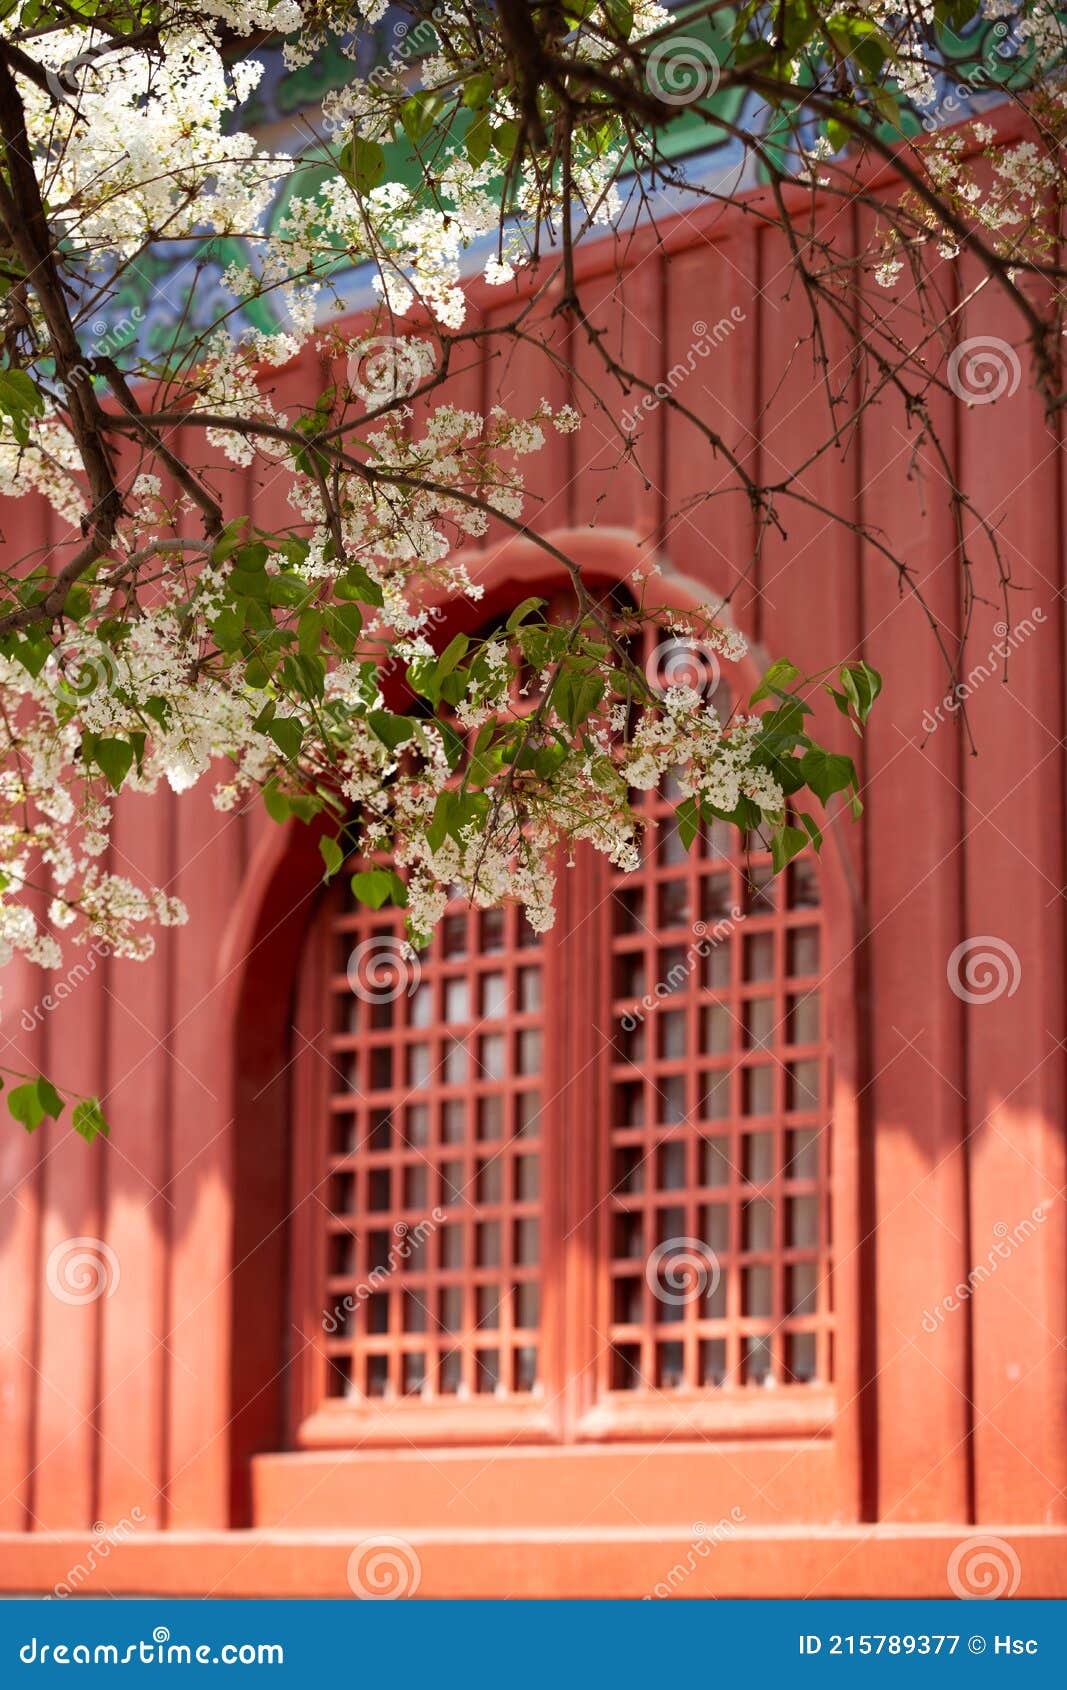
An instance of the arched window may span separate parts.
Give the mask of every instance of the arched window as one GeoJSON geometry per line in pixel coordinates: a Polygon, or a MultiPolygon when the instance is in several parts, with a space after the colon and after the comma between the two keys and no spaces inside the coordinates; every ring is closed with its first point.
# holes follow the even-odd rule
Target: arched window
{"type": "Polygon", "coordinates": [[[830,1070],[826,1004],[820,987],[827,946],[817,867],[806,853],[775,878],[767,855],[714,826],[684,849],[667,792],[647,799],[654,817],[639,870],[621,875],[590,852],[561,874],[561,908],[555,929],[537,936],[517,909],[477,911],[456,900],[416,963],[403,957],[401,915],[358,907],[343,876],[325,896],[305,948],[299,994],[296,1144],[295,1321],[306,1337],[293,1404],[292,1439],[304,1445],[681,1436],[784,1425],[824,1424],[832,1376],[830,1070]]]}

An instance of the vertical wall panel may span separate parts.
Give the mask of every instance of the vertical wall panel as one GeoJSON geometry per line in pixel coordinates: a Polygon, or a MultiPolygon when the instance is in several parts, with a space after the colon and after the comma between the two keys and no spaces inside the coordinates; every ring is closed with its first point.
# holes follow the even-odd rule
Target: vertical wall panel
{"type": "Polygon", "coordinates": [[[663,283],[662,256],[655,252],[639,260],[633,268],[625,269],[624,243],[618,251],[619,268],[606,270],[581,282],[578,291],[589,329],[576,322],[571,331],[575,375],[574,401],[584,420],[574,439],[573,521],[577,524],[632,529],[643,543],[659,526],[662,491],[661,440],[662,418],[653,417],[653,426],[644,430],[637,459],[625,457],[626,419],[642,391],[636,386],[627,394],[609,365],[611,361],[651,383],[659,378],[664,364],[663,283]],[[596,350],[588,331],[598,334],[596,350]]]}
{"type": "MultiPolygon", "coordinates": [[[[0,1118],[0,1305],[0,1513],[0,1531],[22,1530],[30,1523],[33,1489],[37,1319],[42,1292],[39,1251],[41,1138],[29,1135],[12,1121],[4,1106],[0,1118]]],[[[4,970],[0,1060],[6,1070],[32,1074],[41,1067],[43,1042],[41,998],[47,978],[39,967],[16,956],[4,970]]],[[[7,1086],[19,1083],[9,1071],[4,1076],[7,1086]]]]}
{"type": "MultiPolygon", "coordinates": [[[[126,1518],[154,1527],[162,1524],[165,1440],[165,1333],[171,1201],[168,1189],[170,1150],[170,1019],[172,1007],[173,930],[159,930],[155,955],[145,963],[117,960],[110,975],[107,1117],[113,1130],[108,1165],[106,1236],[123,1270],[116,1293],[103,1304],[101,1433],[99,1510],[102,1522],[112,1527],[126,1518]]],[[[112,843],[117,869],[141,884],[168,888],[173,870],[174,798],[165,784],[153,797],[127,794],[117,804],[112,843]]]]}
{"type": "MultiPolygon", "coordinates": [[[[42,1244],[37,1431],[37,1465],[34,1483],[35,1523],[45,1530],[91,1526],[95,1521],[99,1449],[96,1420],[99,1400],[99,1344],[103,1302],[113,1293],[122,1268],[103,1250],[101,1192],[107,1146],[99,1141],[89,1145],[72,1131],[69,1106],[59,1123],[49,1121],[41,1126],[44,1217],[42,1244]]],[[[44,1070],[65,1089],[98,1096],[106,1090],[107,999],[105,978],[111,963],[104,960],[48,1018],[45,1025],[44,1070]]]]}
{"type": "Polygon", "coordinates": [[[968,1008],[968,1113],[972,1169],[971,1262],[985,1271],[973,1294],[976,1487],[978,1519],[1061,1521],[1067,1518],[1067,1367],[1064,1258],[1064,983],[1062,679],[1059,598],[1063,579],[1058,504],[1058,442],[1033,391],[1020,321],[997,291],[988,288],[967,311],[960,338],[981,337],[1004,370],[1003,396],[994,403],[977,402],[961,414],[964,483],[979,489],[984,514],[997,524],[1006,564],[1019,589],[1010,593],[1007,612],[998,600],[995,570],[976,532],[969,539],[985,601],[977,604],[963,667],[979,754],[966,765],[967,898],[965,934],[977,954],[993,952],[1001,961],[968,1008]],[[1008,661],[1008,685],[997,650],[1026,617],[1032,627],[1008,661]],[[1016,1242],[1016,1229],[1037,1212],[1033,1235],[1016,1242]],[[1012,361],[1021,359],[1021,378],[1014,392],[1012,361]]]}
{"type": "MultiPolygon", "coordinates": [[[[167,1397],[168,1469],[165,1518],[174,1530],[224,1526],[228,1517],[227,1421],[229,1416],[231,1247],[234,1194],[232,1187],[231,1034],[220,1021],[224,996],[218,978],[219,946],[238,891],[244,856],[243,824],[235,813],[220,815],[211,802],[212,779],[208,777],[175,803],[175,886],[190,912],[188,925],[176,930],[174,942],[175,990],[170,1076],[174,1150],[170,1187],[171,1266],[169,1286],[167,1397]]],[[[209,465],[209,480],[222,491],[226,519],[247,513],[247,478],[209,452],[201,434],[190,430],[180,449],[209,465]]]]}
{"type": "MultiPolygon", "coordinates": [[[[42,1215],[38,1277],[34,1467],[31,1490],[34,1526],[46,1529],[90,1526],[94,1521],[98,1451],[96,1417],[99,1392],[99,1336],[102,1299],[113,1292],[117,1273],[101,1238],[101,1203],[106,1147],[99,1142],[90,1146],[73,1133],[70,1103],[59,1123],[48,1120],[38,1129],[42,1215]]],[[[106,1022],[105,963],[101,963],[63,999],[43,1015],[38,1049],[42,1070],[67,1093],[101,1093],[106,1079],[103,1056],[106,1022]]],[[[77,534],[70,524],[49,513],[47,566],[55,570],[68,556],[77,534]]],[[[36,996],[40,1004],[57,979],[41,971],[36,996]]],[[[72,970],[81,952],[66,944],[64,972],[72,970]]]]}
{"type": "MultiPolygon", "coordinates": [[[[809,464],[814,449],[834,431],[826,390],[842,397],[841,415],[854,401],[848,334],[837,320],[827,321],[824,370],[813,358],[810,311],[802,289],[789,283],[788,245],[783,236],[761,235],[760,476],[764,483],[787,483],[803,498],[777,497],[774,507],[779,528],[767,528],[761,551],[757,615],[764,658],[789,657],[807,675],[862,654],[862,599],[857,541],[847,528],[824,513],[862,509],[857,442],[832,446],[809,464]]],[[[834,1102],[826,1123],[833,1131],[833,1282],[837,1329],[835,1368],[838,1408],[835,1432],[844,1518],[870,1512],[870,1429],[874,1407],[872,1333],[865,1319],[864,1298],[870,1272],[869,1143],[864,1124],[866,1084],[865,920],[862,838],[839,798],[832,801],[820,880],[828,914],[827,953],[823,960],[822,988],[831,1007],[830,1036],[834,1051],[834,1102]]],[[[862,779],[863,760],[853,737],[820,688],[812,687],[817,737],[831,748],[856,756],[862,779]]]]}
{"type": "MultiPolygon", "coordinates": [[[[867,824],[871,921],[871,1106],[875,1124],[879,1513],[887,1519],[966,1520],[969,1507],[968,1311],[940,1321],[932,1309],[967,1270],[966,1156],[963,1141],[962,1004],[945,989],[947,957],[958,941],[963,859],[958,796],[961,756],[958,722],[950,712],[933,715],[950,682],[935,636],[915,596],[902,588],[891,562],[871,546],[863,561],[868,658],[883,673],[885,688],[868,728],[867,824]]],[[[907,565],[951,654],[955,655],[960,564],[943,469],[929,447],[913,465],[919,424],[909,424],[894,390],[866,413],[863,426],[864,518],[907,565]]],[[[895,298],[872,285],[872,306],[887,315],[886,333],[906,332],[913,285],[908,279],[895,298]]],[[[950,453],[956,436],[953,405],[934,390],[929,396],[936,428],[950,453]]]]}
{"type": "MultiPolygon", "coordinates": [[[[11,1120],[4,1105],[0,1107],[0,1343],[0,1530],[15,1531],[31,1523],[35,1434],[37,1315],[42,1289],[39,1261],[41,1137],[28,1135],[11,1120]]],[[[21,1074],[38,1071],[42,1062],[44,1012],[40,1002],[48,981],[41,968],[16,956],[0,975],[0,1065],[21,1074]]],[[[0,543],[9,566],[31,553],[35,562],[48,545],[51,517],[48,505],[35,494],[16,501],[4,501],[0,515],[0,543]]],[[[19,1083],[10,1071],[3,1076],[7,1085],[19,1083]]]]}
{"type": "MultiPolygon", "coordinates": [[[[757,415],[760,360],[760,305],[755,234],[748,229],[730,238],[704,243],[674,254],[666,264],[665,352],[662,372],[673,399],[696,414],[714,432],[750,475],[756,472],[758,455],[757,415]]],[[[642,431],[646,439],[658,422],[666,431],[666,502],[664,550],[676,572],[696,577],[730,598],[730,615],[743,629],[754,632],[757,594],[753,554],[756,531],[752,508],[734,467],[686,417],[664,404],[647,416],[642,431]]]]}
{"type": "MultiPolygon", "coordinates": [[[[834,429],[825,388],[842,397],[839,418],[855,400],[850,379],[850,348],[844,327],[833,319],[826,326],[827,369],[816,361],[811,340],[811,313],[802,288],[790,279],[786,238],[766,233],[761,238],[761,404],[760,449],[761,479],[768,483],[788,483],[792,492],[777,495],[774,509],[780,528],[768,527],[763,541],[759,607],[762,639],[770,657],[788,656],[811,673],[825,668],[830,655],[837,661],[860,655],[859,565],[855,537],[825,512],[851,512],[858,495],[858,454],[854,440],[830,447],[810,465],[807,460],[834,429]]],[[[840,731],[823,713],[828,740],[840,731]]],[[[852,748],[847,730],[840,744],[852,748]]]]}
{"type": "MultiPolygon", "coordinates": [[[[556,319],[552,337],[556,360],[549,359],[541,348],[503,333],[488,333],[485,342],[484,407],[501,406],[507,413],[520,416],[535,408],[539,398],[546,397],[554,411],[572,399],[572,385],[568,369],[570,346],[564,320],[556,319]]],[[[568,525],[571,516],[574,436],[562,436],[554,429],[548,429],[544,450],[520,461],[528,496],[521,520],[540,532],[568,525]]],[[[552,298],[533,309],[524,327],[533,336],[543,335],[550,320],[552,298]]],[[[486,310],[485,319],[491,331],[513,320],[517,307],[515,301],[486,310]]],[[[507,531],[503,523],[491,524],[489,540],[502,538],[507,531]]]]}

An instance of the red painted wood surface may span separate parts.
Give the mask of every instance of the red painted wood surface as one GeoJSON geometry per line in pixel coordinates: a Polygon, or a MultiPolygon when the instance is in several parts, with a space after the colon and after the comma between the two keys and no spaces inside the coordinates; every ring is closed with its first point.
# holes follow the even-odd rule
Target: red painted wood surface
{"type": "MultiPolygon", "coordinates": [[[[958,462],[1042,617],[969,702],[981,755],[968,757],[951,711],[930,732],[921,721],[945,687],[924,614],[880,559],[815,511],[785,507],[785,530],[754,557],[752,514],[737,495],[703,498],[729,483],[722,462],[665,403],[642,412],[638,464],[602,475],[621,404],[577,332],[559,327],[559,365],[550,376],[521,343],[498,348],[462,376],[463,404],[573,402],[591,410],[587,426],[531,463],[541,528],[606,524],[593,547],[658,547],[670,573],[712,595],[734,590],[732,614],[763,651],[812,666],[863,653],[888,679],[862,754],[867,819],[829,842],[825,871],[831,944],[820,989],[832,1001],[835,1254],[833,1385],[807,1423],[783,1421],[788,1390],[733,1409],[724,1446],[643,1444],[626,1478],[647,1537],[592,1538],[559,1562],[535,1545],[530,1513],[515,1513],[516,1547],[471,1553],[470,1589],[568,1577],[587,1594],[634,1592],[678,1534],[649,1505],[690,1458],[702,1481],[692,1518],[716,1518],[738,1500],[753,1522],[805,1528],[787,1552],[768,1539],[723,1551],[721,1592],[944,1594],[945,1549],[977,1527],[1009,1532],[1024,1569],[1019,1594],[1052,1593],[1055,1537],[1067,1507],[1063,1086],[1063,503],[1058,445],[1025,388],[993,405],[942,409],[958,462]],[[992,1001],[963,1002],[946,977],[954,946],[991,934],[1017,957],[1017,987],[992,1001]],[[811,1521],[880,1520],[878,1529],[813,1540],[811,1521]],[[1011,1244],[950,1309],[944,1299],[1011,1234],[1011,1244]]],[[[51,1125],[30,1141],[9,1124],[0,1142],[0,1415],[0,1587],[51,1587],[95,1523],[136,1522],[117,1588],[332,1590],[333,1572],[314,1556],[218,1535],[170,1552],[165,1528],[211,1533],[258,1518],[265,1527],[426,1526],[413,1489],[361,1512],[362,1486],[386,1486],[380,1456],[291,1451],[296,1428],[329,1443],[300,1359],[319,1332],[291,1324],[290,1282],[313,1303],[314,1265],[293,1259],[293,1214],[319,1202],[313,1161],[305,1188],[291,1189],[292,1128],[312,1101],[296,1077],[297,979],[319,892],[315,843],[251,817],[218,816],[206,790],[187,797],[122,800],[113,852],[187,899],[191,926],[164,934],[150,964],[99,963],[58,1009],[36,1014],[48,982],[25,967],[6,971],[0,1037],[10,1066],[41,1065],[103,1094],[116,1131],[106,1151],[51,1125]],[[72,1304],[50,1289],[48,1259],[81,1236],[104,1241],[119,1267],[103,1297],[72,1304]]],[[[768,470],[803,460],[816,407],[801,299],[787,296],[782,237],[722,216],[678,221],[670,265],[646,243],[618,256],[634,270],[621,284],[607,249],[589,255],[591,320],[653,380],[686,360],[699,327],[729,322],[677,391],[746,462],[768,470]]],[[[854,504],[908,554],[950,645],[960,632],[958,558],[943,502],[911,478],[904,420],[888,401],[867,411],[852,451],[809,472],[813,498],[854,504]]],[[[580,1131],[600,1107],[578,988],[607,982],[609,930],[597,916],[597,873],[581,863],[561,884],[561,921],[574,1014],[560,1055],[570,1158],[548,1201],[596,1184],[595,1141],[580,1131]]],[[[611,1516],[593,1444],[585,1469],[540,1453],[539,1531],[583,1502],[611,1516]]],[[[576,1426],[593,1406],[588,1344],[558,1320],[545,1335],[563,1423],[576,1426]]],[[[595,1227],[579,1207],[563,1231],[564,1280],[579,1301],[595,1293],[595,1227]]],[[[12,551],[60,537],[58,521],[29,500],[2,513],[12,551]]],[[[996,647],[999,606],[977,607],[964,673],[996,647]]],[[[1014,334],[989,293],[967,310],[966,333],[1014,334]]],[[[279,376],[279,407],[317,380],[310,356],[279,376]]],[[[228,508],[241,508],[242,477],[219,466],[228,508]]],[[[276,482],[258,509],[267,525],[285,508],[276,482]]],[[[426,1549],[438,1594],[454,1587],[426,1549]]],[[[472,1397],[454,1435],[470,1439],[472,1397]]],[[[630,1443],[609,1446],[624,1475],[630,1443]]],[[[493,1503],[506,1530],[506,1484],[493,1503]]]]}

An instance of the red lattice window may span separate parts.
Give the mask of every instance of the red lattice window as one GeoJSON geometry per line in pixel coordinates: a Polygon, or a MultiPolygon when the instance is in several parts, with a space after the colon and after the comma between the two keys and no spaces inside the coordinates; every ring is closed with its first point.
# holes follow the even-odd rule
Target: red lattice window
{"type": "Polygon", "coordinates": [[[687,853],[678,836],[668,792],[648,805],[660,820],[640,871],[617,877],[610,896],[613,1040],[607,1095],[611,1171],[604,1226],[610,1283],[605,1321],[611,1344],[602,1359],[602,1384],[608,1392],[663,1392],[828,1382],[831,1376],[829,1301],[829,1074],[820,981],[824,936],[817,876],[804,856],[775,877],[768,853],[740,848],[736,832],[724,826],[704,829],[687,853]]]}
{"type": "Polygon", "coordinates": [[[771,1405],[811,1401],[831,1382],[829,1051],[822,979],[827,942],[814,863],[805,854],[774,878],[767,855],[716,825],[683,850],[668,791],[647,801],[654,818],[640,869],[624,876],[587,855],[564,891],[557,928],[538,937],[517,910],[476,911],[455,900],[417,964],[402,959],[400,916],[356,908],[343,887],[332,888],[307,951],[299,1016],[304,1048],[298,1085],[296,1322],[308,1340],[293,1430],[303,1442],[689,1434],[695,1430],[766,1422],[771,1405]]]}
{"type": "Polygon", "coordinates": [[[440,1407],[481,1399],[533,1404],[545,1396],[543,1313],[544,1199],[545,967],[542,941],[516,908],[478,911],[454,900],[427,951],[413,959],[404,951],[401,917],[362,910],[341,890],[326,916],[332,953],[328,977],[325,1182],[317,1195],[324,1207],[323,1394],[329,1402],[440,1407]]]}

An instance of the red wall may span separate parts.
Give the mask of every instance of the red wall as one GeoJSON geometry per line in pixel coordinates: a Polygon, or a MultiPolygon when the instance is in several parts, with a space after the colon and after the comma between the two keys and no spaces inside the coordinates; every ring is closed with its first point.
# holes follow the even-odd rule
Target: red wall
{"type": "MultiPolygon", "coordinates": [[[[954,720],[925,735],[921,719],[946,693],[943,666],[923,612],[882,557],[816,510],[782,505],[785,536],[771,535],[734,601],[738,621],[766,651],[811,667],[862,654],[885,673],[885,690],[861,753],[866,816],[845,847],[868,927],[853,957],[861,1038],[859,1184],[861,1299],[852,1311],[862,1412],[862,1529],[811,1573],[812,1528],[792,1557],[760,1540],[717,1561],[720,1588],[799,1595],[804,1578],[821,1593],[944,1594],[944,1554],[914,1547],[994,1527],[1027,1544],[1021,1595],[1049,1593],[1067,1505],[1063,1080],[1063,522],[1059,447],[1025,381],[1012,398],[970,408],[938,402],[959,470],[998,529],[1016,582],[1010,620],[1045,613],[1002,674],[977,687],[969,704],[979,755],[970,755],[954,720]],[[947,987],[946,964],[955,945],[979,934],[999,937],[1018,953],[1018,988],[994,1001],[967,1005],[947,987]],[[922,1317],[1010,1229],[1044,1203],[1039,1229],[931,1333],[922,1317]]],[[[271,826],[257,814],[217,816],[207,790],[120,802],[112,861],[172,887],[190,906],[189,927],[164,935],[149,965],[108,961],[28,1034],[19,1016],[48,986],[41,972],[14,963],[3,978],[3,1062],[47,1071],[105,1097],[112,1143],[88,1148],[64,1128],[0,1129],[0,1406],[0,1569],[0,1587],[50,1587],[90,1527],[144,1512],[140,1553],[155,1570],[122,1576],[153,1588],[210,1588],[217,1575],[265,1589],[305,1589],[318,1562],[261,1548],[243,1576],[217,1544],[196,1568],[161,1557],[154,1531],[213,1532],[244,1516],[247,1448],[270,1447],[276,1415],[284,1231],[273,1232],[249,1262],[258,1222],[283,1200],[289,1009],[295,954],[317,875],[286,862],[269,888],[271,826]],[[47,1293],[44,1266],[54,1245],[79,1234],[107,1240],[121,1267],[114,1294],[73,1307],[47,1293]],[[278,1076],[255,1139],[235,1133],[271,1065],[278,1076]],[[259,946],[248,966],[238,952],[250,933],[259,946]]],[[[745,315],[678,392],[768,479],[804,461],[825,420],[805,337],[808,307],[789,275],[785,238],[737,215],[731,220],[682,217],[670,228],[670,263],[650,244],[586,255],[585,308],[637,368],[655,374],[686,358],[697,323],[745,315]]],[[[656,538],[671,569],[723,593],[749,565],[754,531],[746,500],[732,493],[677,514],[688,497],[730,485],[730,470],[664,405],[643,426],[646,473],[615,467],[620,400],[585,345],[571,340],[574,375],[548,377],[526,349],[495,349],[456,380],[462,403],[520,408],[543,392],[589,411],[584,428],[531,462],[542,528],[605,525],[656,538]],[[608,415],[591,410],[586,382],[603,395],[608,415]]],[[[851,505],[907,558],[951,647],[960,627],[961,574],[939,467],[919,485],[903,410],[890,398],[866,411],[848,451],[824,456],[802,479],[815,504],[851,505]]],[[[985,564],[962,672],[988,655],[1004,612],[985,564]]],[[[28,499],[3,511],[6,539],[17,553],[39,542],[52,519],[28,499]]],[[[961,333],[1020,337],[989,289],[967,311],[961,333]]],[[[624,1591],[626,1575],[586,1556],[575,1594],[624,1591]]],[[[315,390],[312,355],[279,379],[291,394],[315,390]]],[[[844,339],[830,350],[840,379],[847,373],[844,339]]]]}

